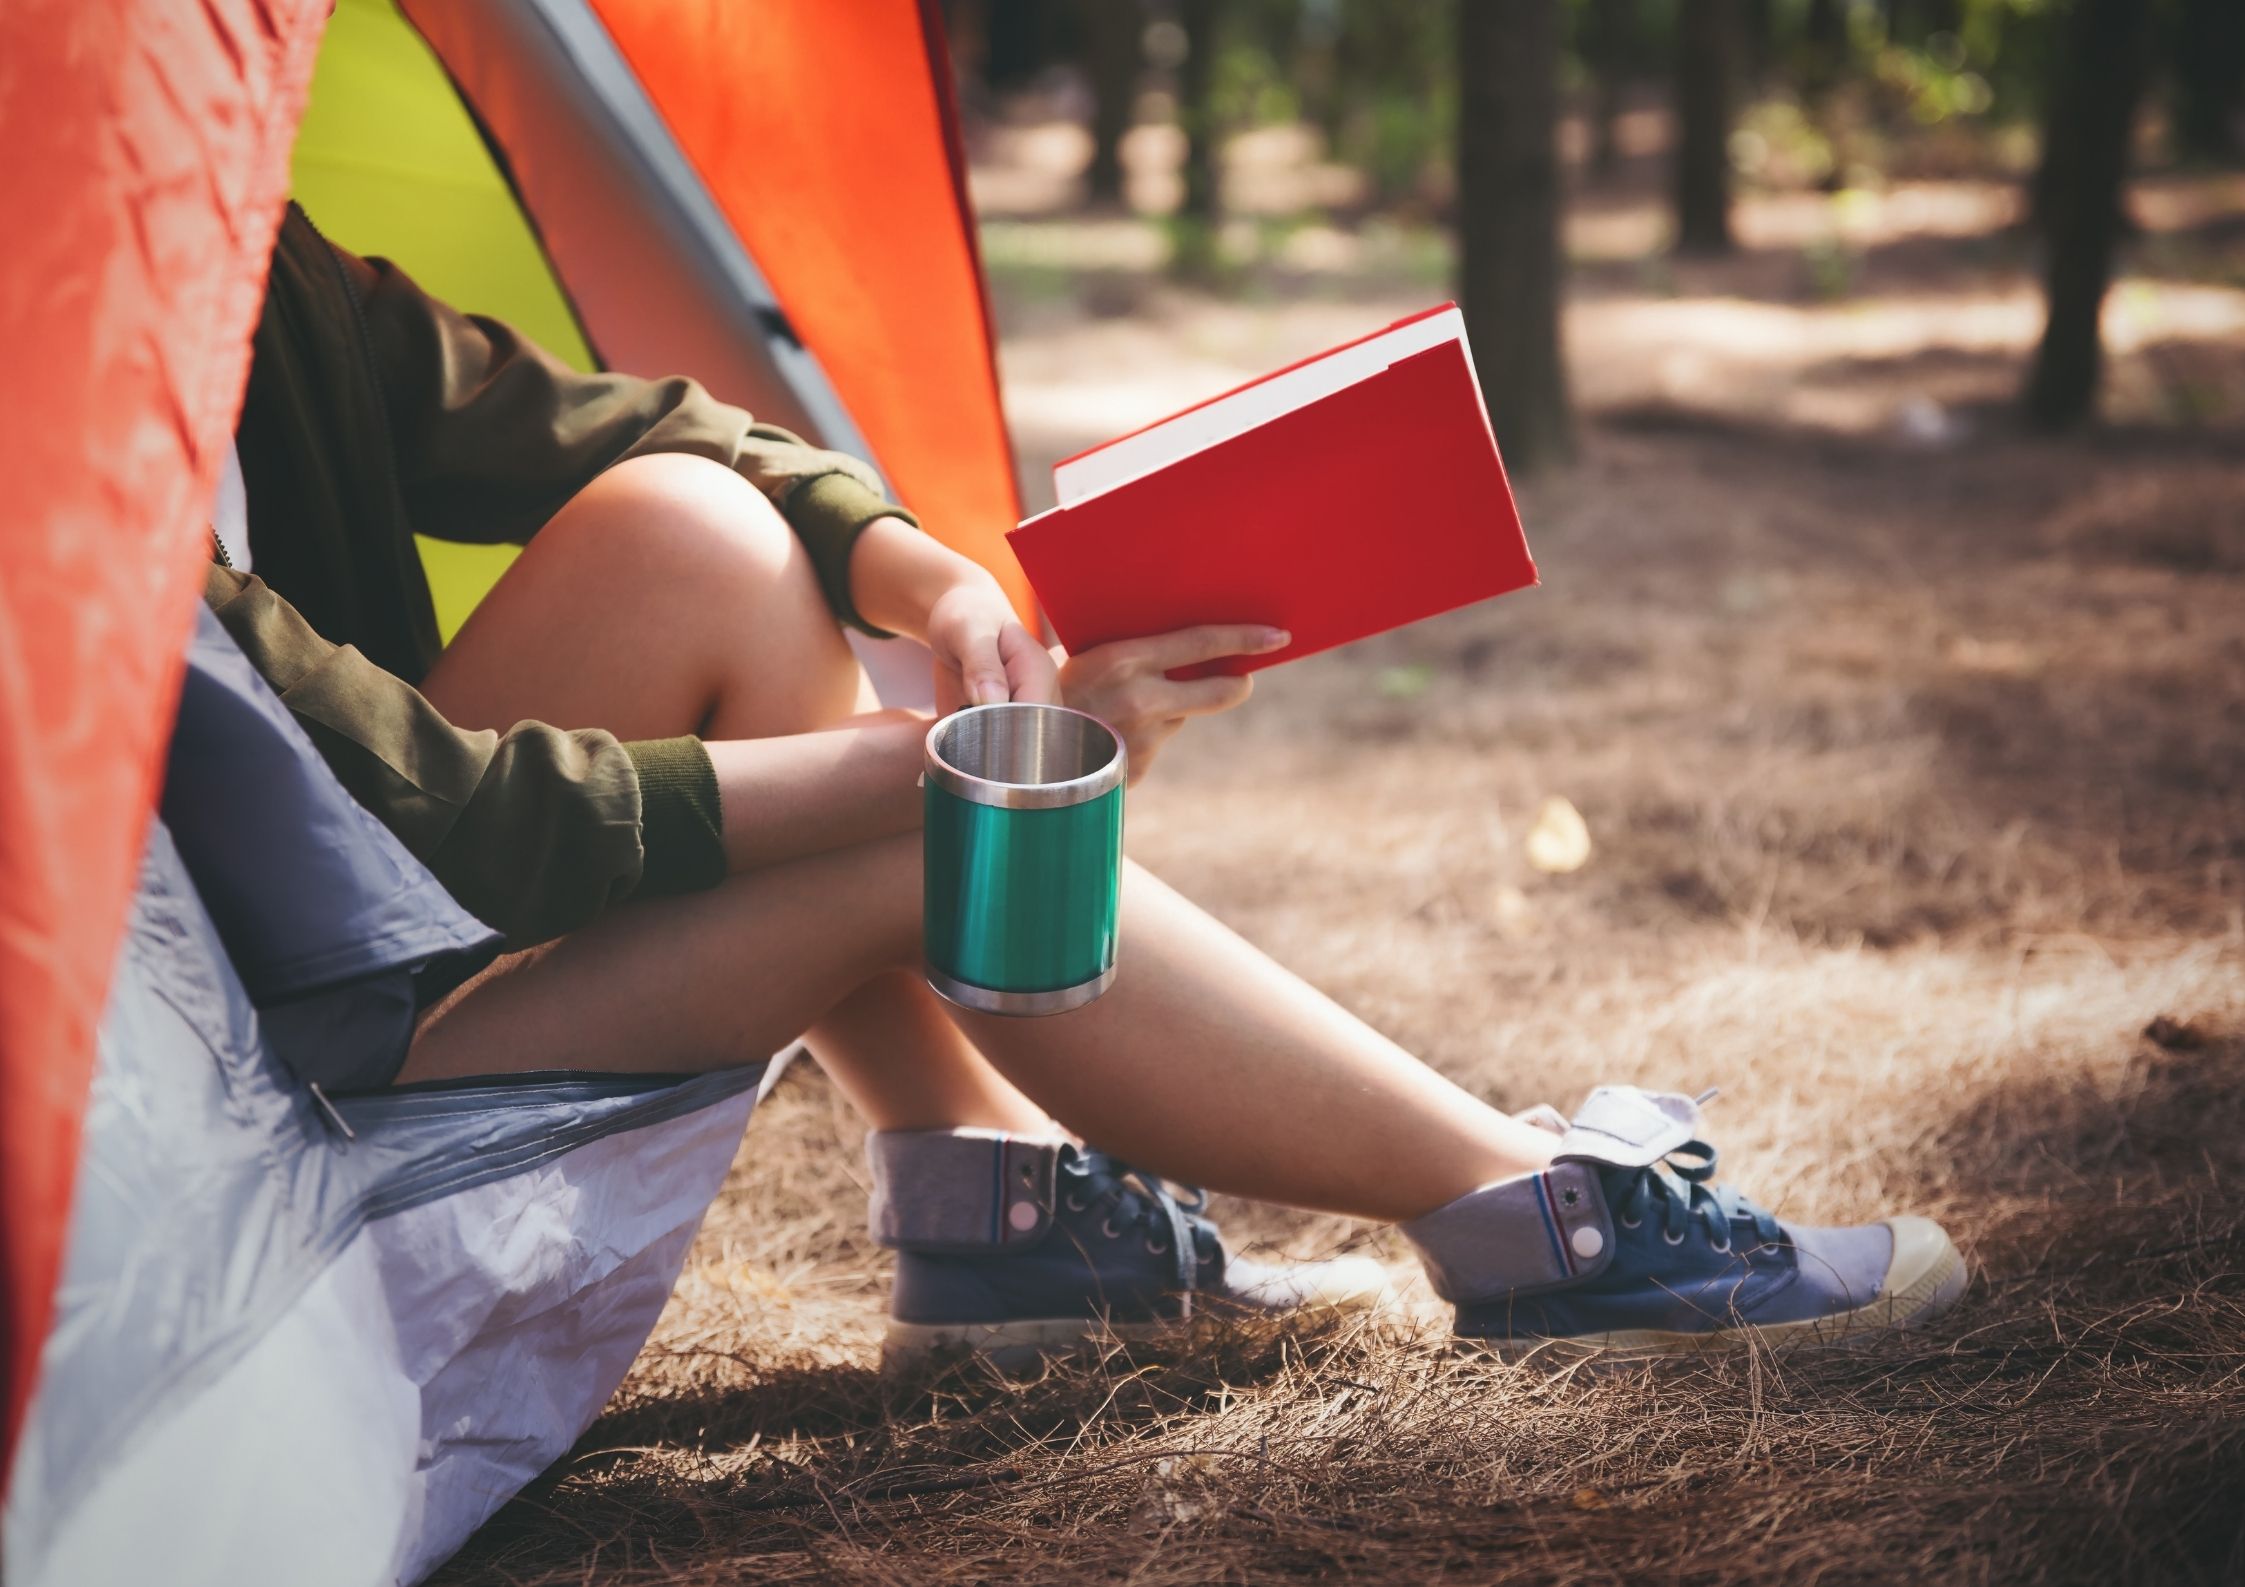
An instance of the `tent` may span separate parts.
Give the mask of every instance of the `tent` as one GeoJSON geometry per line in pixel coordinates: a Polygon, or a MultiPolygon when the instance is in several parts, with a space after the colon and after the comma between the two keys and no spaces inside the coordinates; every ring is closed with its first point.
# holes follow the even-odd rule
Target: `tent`
{"type": "MultiPolygon", "coordinates": [[[[646,1336],[754,1104],[756,1069],[691,1079],[547,1075],[501,1084],[352,1092],[353,1041],[396,1004],[412,966],[487,936],[341,790],[195,600],[212,495],[240,400],[267,252],[291,190],[346,247],[396,258],[442,296],[511,319],[576,361],[698,377],[724,397],[872,460],[933,529],[1025,592],[998,538],[1018,515],[939,20],[931,0],[341,0],[51,0],[17,0],[0,26],[0,115],[10,236],[0,255],[0,341],[14,356],[0,443],[7,562],[0,583],[0,1355],[5,1375],[0,1574],[18,1587],[148,1580],[307,1584],[416,1581],[585,1428],[646,1336]],[[245,831],[289,863],[239,864],[245,831]]],[[[454,625],[500,569],[450,547],[428,553],[442,616],[454,625]]]]}

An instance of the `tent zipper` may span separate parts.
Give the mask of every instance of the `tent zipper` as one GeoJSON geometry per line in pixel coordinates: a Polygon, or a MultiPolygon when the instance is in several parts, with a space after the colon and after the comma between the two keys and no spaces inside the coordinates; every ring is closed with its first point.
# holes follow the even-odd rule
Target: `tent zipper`
{"type": "Polygon", "coordinates": [[[349,1142],[358,1139],[356,1131],[345,1119],[319,1082],[308,1082],[308,1089],[312,1099],[328,1125],[349,1142]]]}

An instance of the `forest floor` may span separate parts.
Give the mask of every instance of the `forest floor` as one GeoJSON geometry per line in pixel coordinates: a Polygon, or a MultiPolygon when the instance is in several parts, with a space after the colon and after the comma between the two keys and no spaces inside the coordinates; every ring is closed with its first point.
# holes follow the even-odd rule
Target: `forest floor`
{"type": "MultiPolygon", "coordinates": [[[[1574,1102],[1596,1080],[1723,1090],[1710,1116],[1730,1180],[1807,1222],[1914,1209],[1945,1221],[1977,1273],[1961,1307],[1927,1333],[1858,1354],[1558,1376],[1458,1356],[1395,1236],[1339,1220],[1219,1203],[1228,1231],[1287,1253],[1367,1250],[1393,1263],[1406,1309],[1343,1329],[1221,1329],[1007,1386],[969,1368],[936,1382],[883,1386],[876,1355],[887,1259],[864,1236],[861,1132],[815,1070],[798,1065],[759,1114],[654,1342],[581,1449],[473,1541],[445,1580],[556,1583],[1135,1581],[2211,1582],[2245,1580],[2245,181],[2154,175],[2135,194],[2140,233],[2110,307],[2108,423],[2063,441],[2026,436],[2008,413],[2040,315],[2010,183],[1948,176],[1851,196],[1749,196],[1736,259],[1692,266],[1663,260],[1657,180],[1640,170],[1574,201],[1569,356],[1583,416],[1580,463],[1519,493],[1544,587],[1265,675],[1249,709],[1188,731],[1132,801],[1132,851],[1264,948],[1501,1106],[1574,1102]],[[1522,841],[1550,797],[1580,809],[1593,849],[1576,872],[1538,872],[1522,841]]],[[[1158,222],[1066,210],[1071,130],[1020,125],[984,138],[976,177],[1030,502],[1055,457],[1447,295],[1439,235],[1385,222],[1301,220],[1327,180],[1274,137],[1242,148],[1238,275],[1211,290],[1167,283],[1158,222]]]]}

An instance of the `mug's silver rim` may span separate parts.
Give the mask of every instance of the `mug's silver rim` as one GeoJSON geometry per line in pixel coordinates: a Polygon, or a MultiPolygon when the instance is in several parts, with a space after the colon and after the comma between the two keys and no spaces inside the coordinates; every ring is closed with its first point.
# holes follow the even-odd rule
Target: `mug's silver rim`
{"type": "Polygon", "coordinates": [[[977,1012],[1018,1017],[1046,1016],[1066,1012],[1089,1004],[1109,989],[1117,975],[1117,965],[1111,962],[1093,979],[1068,987],[1036,992],[1008,991],[983,987],[958,980],[937,968],[933,963],[923,965],[925,979],[933,990],[954,1004],[977,1012]]]}
{"type": "Polygon", "coordinates": [[[924,768],[927,781],[960,798],[989,806],[1018,809],[1049,809],[1087,803],[1124,784],[1127,768],[1127,749],[1121,734],[1101,718],[1073,708],[1036,702],[1007,702],[966,707],[932,723],[924,744],[924,768]],[[1081,717],[1105,732],[1115,748],[1112,757],[1096,771],[1068,781],[1034,784],[1009,783],[971,775],[946,761],[937,747],[940,736],[969,714],[993,712],[1049,712],[1081,717]]]}

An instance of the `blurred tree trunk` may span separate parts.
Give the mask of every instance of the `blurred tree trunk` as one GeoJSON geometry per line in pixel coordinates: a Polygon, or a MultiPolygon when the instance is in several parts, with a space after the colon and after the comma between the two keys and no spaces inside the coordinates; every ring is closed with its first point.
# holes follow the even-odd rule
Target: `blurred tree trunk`
{"type": "Polygon", "coordinates": [[[1610,178],[1619,161],[1618,129],[1627,70],[1633,58],[1637,0],[1589,0],[1583,19],[1581,54],[1592,78],[1590,172],[1595,178],[1610,178]]]}
{"type": "Polygon", "coordinates": [[[2036,184],[2045,252],[2046,325],[2024,395],[2029,422],[2045,430],[2065,428],[2091,416],[2103,358],[2098,323],[2124,221],[2122,196],[2136,114],[2145,83],[2152,39],[2152,9],[2142,0],[2078,0],[2057,65],[2059,79],[2048,104],[2042,164],[2036,184]]]}
{"type": "Polygon", "coordinates": [[[1181,212],[1189,217],[1213,226],[1220,214],[1220,130],[1215,119],[1214,90],[1220,11],[1220,0],[1180,0],[1179,13],[1187,41],[1187,54],[1179,70],[1179,114],[1186,140],[1181,212]]]}
{"type": "Polygon", "coordinates": [[[1744,83],[1758,86],[1766,79],[1773,63],[1776,29],[1775,9],[1772,0],[1740,0],[1740,66],[1744,83]]]}
{"type": "Polygon", "coordinates": [[[989,0],[943,0],[942,12],[945,37],[961,112],[970,120],[989,111],[991,98],[988,63],[989,21],[989,0]]]}
{"type": "Polygon", "coordinates": [[[1093,154],[1086,172],[1087,199],[1095,204],[1120,202],[1125,194],[1120,146],[1132,123],[1141,60],[1143,23],[1136,0],[1081,0],[1086,67],[1093,96],[1092,126],[1093,154]]]}
{"type": "Polygon", "coordinates": [[[1824,191],[1837,192],[1845,185],[1847,164],[1842,147],[1842,133],[1833,116],[1831,101],[1851,57],[1851,45],[1841,0],[1808,0],[1797,59],[1801,99],[1805,117],[1824,139],[1831,153],[1831,165],[1819,184],[1824,191]]]}
{"type": "Polygon", "coordinates": [[[1079,20],[1038,0],[982,0],[979,8],[985,12],[981,27],[983,73],[990,92],[998,95],[1028,84],[1037,73],[1056,60],[1066,60],[1075,47],[1073,36],[1060,25],[1079,20]]]}
{"type": "Polygon", "coordinates": [[[1737,33],[1736,0],[1681,0],[1678,18],[1676,97],[1678,129],[1675,176],[1678,252],[1713,256],[1731,251],[1729,143],[1737,33]]]}
{"type": "Polygon", "coordinates": [[[1592,143],[1589,166],[1592,177],[1598,180],[1609,179],[1618,167],[1620,157],[1618,127],[1622,109],[1623,87],[1619,71],[1609,66],[1596,71],[1592,84],[1592,143]]]}
{"type": "Polygon", "coordinates": [[[1804,17],[1802,39],[1802,73],[1804,94],[1819,100],[1834,87],[1847,52],[1847,39],[1840,0],[1809,0],[1804,17]]]}
{"type": "Polygon", "coordinates": [[[1485,399],[1510,470],[1528,475],[1573,457],[1573,430],[1560,347],[1561,213],[1557,141],[1563,0],[1466,0],[1456,8],[1460,96],[1457,152],[1460,295],[1485,399]]]}
{"type": "Polygon", "coordinates": [[[1317,130],[1328,156],[1336,148],[1343,110],[1338,40],[1340,21],[1338,10],[1304,7],[1297,19],[1296,40],[1292,55],[1292,76],[1299,99],[1303,123],[1317,130]]]}
{"type": "Polygon", "coordinates": [[[2175,38],[2175,133],[2179,152],[2189,159],[2233,164],[2241,155],[2236,118],[2245,84],[2245,0],[2185,0],[2175,38]]]}
{"type": "Polygon", "coordinates": [[[1172,232],[1172,266],[1180,275],[1205,278],[1215,270],[1217,232],[1221,217],[1220,128],[1217,123],[1214,95],[1221,0],[1179,0],[1179,20],[1186,34],[1187,52],[1178,72],[1178,116],[1186,139],[1181,200],[1172,232]]]}
{"type": "Polygon", "coordinates": [[[1938,32],[1957,32],[1964,21],[1962,0],[1886,0],[1884,11],[1885,34],[1891,44],[1921,44],[1938,32]]]}

